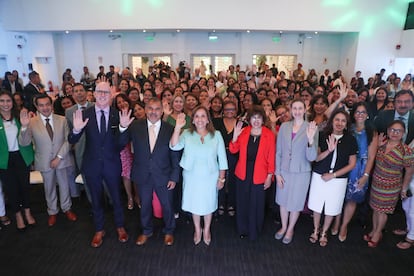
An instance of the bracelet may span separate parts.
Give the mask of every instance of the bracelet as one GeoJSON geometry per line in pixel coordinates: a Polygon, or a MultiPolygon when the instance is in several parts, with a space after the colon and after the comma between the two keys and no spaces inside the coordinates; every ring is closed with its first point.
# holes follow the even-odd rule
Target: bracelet
{"type": "Polygon", "coordinates": [[[369,177],[369,174],[368,173],[364,173],[363,175],[369,177]]]}

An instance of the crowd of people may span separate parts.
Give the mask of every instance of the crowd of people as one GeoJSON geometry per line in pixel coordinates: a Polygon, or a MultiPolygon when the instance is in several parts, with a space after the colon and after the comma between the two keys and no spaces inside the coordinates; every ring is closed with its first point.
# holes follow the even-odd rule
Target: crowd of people
{"type": "Polygon", "coordinates": [[[77,216],[72,209],[72,199],[81,196],[81,187],[75,180],[79,173],[83,180],[85,193],[91,204],[95,230],[90,246],[101,247],[105,234],[103,197],[107,196],[112,205],[118,240],[124,244],[130,237],[124,226],[124,209],[139,208],[142,231],[137,237],[135,244],[143,246],[153,234],[153,216],[162,217],[165,246],[173,245],[176,220],[182,213],[190,214],[194,227],[193,243],[197,246],[202,240],[207,246],[212,242],[211,229],[213,215],[235,217],[239,238],[257,239],[263,227],[266,206],[277,204],[280,213],[281,227],[275,230],[274,238],[288,245],[293,241],[295,226],[303,210],[312,211],[313,227],[308,241],[327,247],[329,237],[337,236],[341,242],[346,242],[349,224],[360,205],[363,216],[369,216],[368,205],[372,210],[372,229],[362,237],[369,247],[378,247],[387,221],[401,199],[406,216],[406,229],[395,229],[394,234],[405,236],[396,246],[405,250],[414,246],[414,201],[411,196],[414,189],[414,114],[413,77],[408,73],[402,80],[395,72],[386,77],[384,68],[365,82],[360,71],[348,80],[339,69],[331,75],[327,68],[319,77],[313,68],[306,74],[300,62],[295,70],[287,73],[265,64],[244,71],[238,66],[230,65],[228,70],[206,76],[205,65],[193,71],[182,63],[175,69],[161,62],[150,67],[147,76],[139,68],[133,73],[128,67],[121,71],[111,64],[109,73],[101,65],[96,78],[85,65],[80,81],[76,83],[69,68],[65,70],[60,91],[46,91],[38,73],[33,70],[29,75],[29,83],[24,87],[16,71],[6,72],[0,96],[0,222],[3,227],[12,223],[5,210],[7,197],[9,215],[15,218],[16,228],[22,232],[37,223],[30,210],[30,170],[39,170],[43,178],[49,228],[57,224],[57,215],[61,210],[69,221],[77,221],[77,216]],[[125,190],[126,203],[121,193],[125,190]],[[55,189],[59,183],[59,195],[55,189]]]}

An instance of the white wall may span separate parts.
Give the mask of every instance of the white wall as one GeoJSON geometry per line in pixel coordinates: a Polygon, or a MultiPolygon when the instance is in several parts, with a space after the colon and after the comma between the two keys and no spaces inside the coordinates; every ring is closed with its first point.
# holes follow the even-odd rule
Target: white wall
{"type": "Polygon", "coordinates": [[[124,53],[143,53],[172,54],[172,66],[180,60],[188,60],[191,53],[235,53],[236,62],[242,65],[251,64],[251,54],[295,54],[306,69],[313,67],[319,72],[326,68],[333,70],[341,69],[347,77],[357,70],[362,70],[364,78],[368,78],[384,67],[388,74],[395,70],[395,58],[413,57],[413,52],[409,50],[414,41],[414,35],[406,35],[402,30],[409,1],[369,0],[360,1],[354,0],[294,0],[286,1],[260,0],[252,1],[228,0],[195,1],[179,0],[170,1],[162,0],[152,1],[110,0],[16,0],[10,1],[0,0],[0,39],[6,43],[0,43],[0,55],[6,55],[10,70],[15,69],[27,74],[27,63],[33,63],[35,70],[42,70],[44,83],[50,80],[60,83],[62,71],[67,67],[72,68],[75,78],[79,78],[84,64],[89,66],[91,71],[96,73],[101,59],[104,66],[111,64],[122,66],[124,53]],[[143,28],[165,30],[156,32],[155,41],[146,41],[142,32],[143,28]],[[208,42],[207,35],[213,28],[219,32],[225,31],[216,43],[208,42]],[[313,34],[313,31],[320,31],[319,35],[298,44],[298,33],[313,34]],[[270,37],[281,29],[285,31],[280,43],[273,43],[270,37]],[[122,39],[112,40],[108,38],[108,29],[113,29],[122,34],[122,39]],[[20,51],[15,45],[20,42],[15,38],[16,34],[26,37],[26,45],[20,51]],[[37,64],[35,56],[47,56],[51,58],[48,64],[37,64]],[[64,35],[64,30],[83,30],[64,35]],[[180,33],[174,33],[176,28],[188,30],[180,33]],[[400,51],[395,49],[395,44],[403,44],[400,51]],[[253,30],[250,34],[245,33],[246,29],[253,30]],[[267,30],[269,32],[258,32],[254,30],[267,30]],[[296,31],[290,34],[285,30],[296,31]]]}
{"type": "Polygon", "coordinates": [[[396,1],[384,0],[293,0],[286,1],[262,0],[251,1],[231,0],[190,1],[186,0],[94,0],[2,0],[2,15],[6,30],[42,31],[61,30],[98,30],[121,29],[125,30],[148,29],[174,29],[178,28],[187,29],[258,30],[289,30],[293,31],[306,30],[310,31],[359,32],[370,24],[380,24],[396,26],[402,26],[401,16],[405,18],[409,1],[405,0],[396,1]]]}

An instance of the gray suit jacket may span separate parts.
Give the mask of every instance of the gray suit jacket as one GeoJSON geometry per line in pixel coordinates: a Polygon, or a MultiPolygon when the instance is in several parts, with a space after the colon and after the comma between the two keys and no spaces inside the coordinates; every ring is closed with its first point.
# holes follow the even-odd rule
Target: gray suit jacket
{"type": "MultiPolygon", "coordinates": [[[[83,155],[85,148],[85,135],[82,135],[78,142],[74,145],[75,159],[77,167],[80,169],[82,165],[83,155]]],[[[73,113],[78,109],[78,105],[77,104],[65,110],[65,116],[68,122],[69,128],[71,131],[73,128],[73,113]]],[[[88,102],[87,104],[87,108],[94,106],[94,104],[88,102]]]]}
{"type": "Polygon", "coordinates": [[[19,135],[19,143],[22,145],[28,145],[33,141],[35,152],[35,160],[34,164],[36,170],[43,172],[51,170],[50,166],[50,162],[59,155],[63,158],[56,169],[60,169],[72,166],[73,164],[72,158],[69,153],[70,146],[67,140],[69,130],[66,119],[63,116],[52,114],[53,120],[53,141],[51,141],[45,126],[40,116],[41,115],[31,118],[28,128],[24,131],[21,131],[19,135]]]}
{"type": "Polygon", "coordinates": [[[297,172],[307,172],[311,171],[311,162],[315,160],[317,156],[318,142],[318,131],[315,135],[313,145],[309,148],[306,132],[309,123],[305,121],[293,139],[292,138],[293,120],[282,124],[279,130],[277,139],[276,156],[276,175],[280,175],[282,170],[283,171],[294,173],[297,172]]]}

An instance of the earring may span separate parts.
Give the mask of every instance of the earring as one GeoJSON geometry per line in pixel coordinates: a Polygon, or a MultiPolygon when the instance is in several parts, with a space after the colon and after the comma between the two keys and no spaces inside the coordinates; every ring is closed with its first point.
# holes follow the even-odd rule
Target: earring
{"type": "Polygon", "coordinates": [[[369,119],[369,116],[367,116],[367,119],[369,119]]]}

